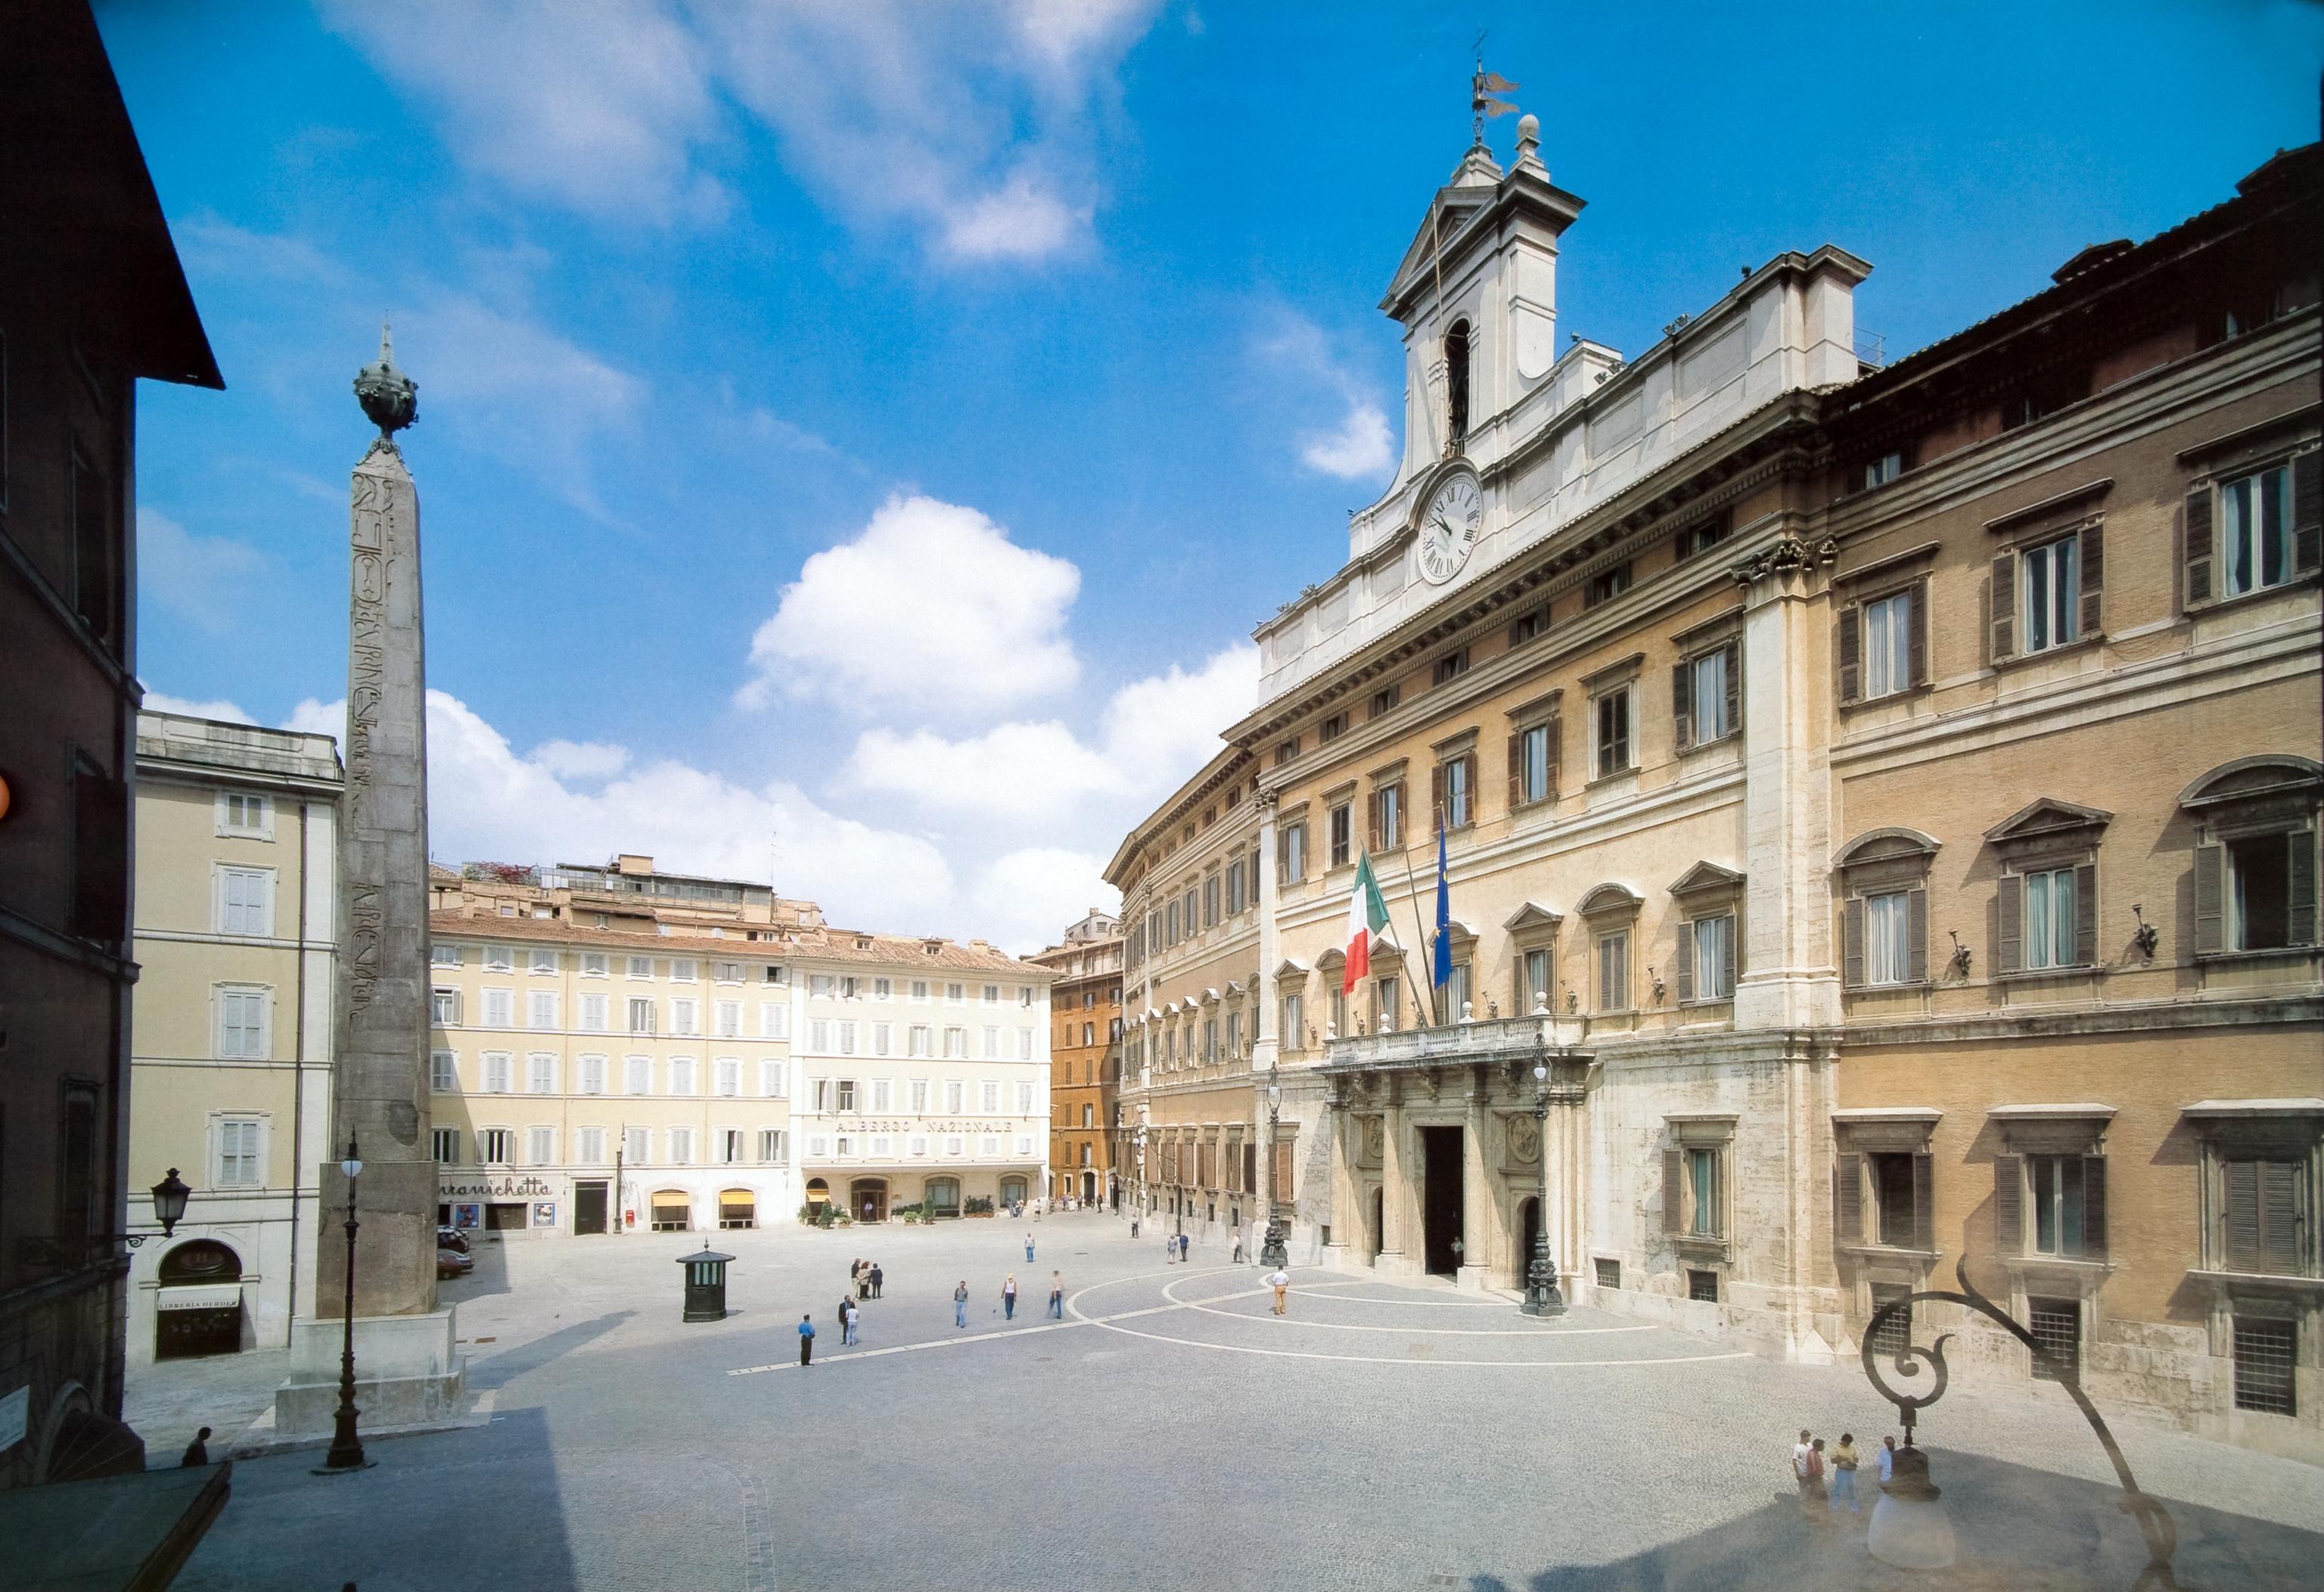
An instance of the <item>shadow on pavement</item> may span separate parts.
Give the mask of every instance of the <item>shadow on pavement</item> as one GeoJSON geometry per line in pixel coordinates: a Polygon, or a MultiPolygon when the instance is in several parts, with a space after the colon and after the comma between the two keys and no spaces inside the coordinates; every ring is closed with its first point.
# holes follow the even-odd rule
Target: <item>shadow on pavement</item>
{"type": "MultiPolygon", "coordinates": [[[[1999,1460],[1931,1449],[1931,1461],[1960,1553],[1956,1566],[1941,1572],[1900,1571],[1869,1557],[1865,1538],[1877,1489],[1867,1466],[1863,1513],[1855,1516],[1805,1511],[1787,1489],[1744,1517],[1610,1564],[1558,1566],[1523,1582],[1522,1592],[1702,1592],[1715,1588],[1969,1588],[1995,1592],[2128,1592],[2149,1562],[2135,1520],[2117,1507],[2118,1489],[1999,1460]]],[[[2317,1566],[2324,1561],[2324,1533],[2164,1499],[2179,1529],[2174,1576],[2183,1587],[2305,1587],[2317,1586],[2317,1566]]],[[[1492,1576],[1471,1579],[1471,1592],[1520,1592],[1514,1584],[1492,1576]]]]}
{"type": "Polygon", "coordinates": [[[624,1309],[567,1326],[527,1343],[494,1354],[485,1359],[472,1359],[466,1382],[471,1391],[495,1389],[592,1341],[631,1319],[636,1312],[624,1309]]]}

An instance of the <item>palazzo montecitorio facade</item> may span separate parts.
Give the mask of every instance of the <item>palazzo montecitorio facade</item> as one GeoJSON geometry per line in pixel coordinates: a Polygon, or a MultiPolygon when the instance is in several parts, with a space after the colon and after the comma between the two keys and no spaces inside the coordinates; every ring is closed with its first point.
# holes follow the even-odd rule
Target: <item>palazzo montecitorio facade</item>
{"type": "MultiPolygon", "coordinates": [[[[1261,699],[1208,765],[1126,838],[1109,875],[1124,891],[1130,1013],[1123,1107],[1148,1141],[1131,1174],[1147,1209],[1252,1219],[1201,1147],[1276,1140],[1295,1258],[1514,1291],[1543,1227],[1566,1299],[1711,1332],[1808,1363],[1854,1355],[1879,1303],[1965,1275],[2075,1365],[2088,1391],[2255,1447],[2324,1458],[2324,1265],[2315,1215],[2324,1143],[2324,970],[2318,955],[2316,820],[2324,789],[2319,665],[2317,236],[2324,156],[2312,145],[2269,159],[2219,205],[2152,239],[2086,248],[2040,293],[1892,364],[1854,319],[1868,263],[1830,245],[1767,260],[1637,356],[1556,332],[1555,264],[1584,202],[1554,185],[1526,126],[1508,171],[1475,148],[1434,198],[1383,301],[1408,349],[1405,458],[1385,495],[1350,518],[1346,562],[1260,626],[1261,699]],[[1350,885],[1369,851],[1392,922],[1354,994],[1341,996],[1350,885]],[[1435,829],[1448,831],[1453,980],[1430,988],[1435,829]]],[[[1956,1356],[2031,1380],[2024,1349],[1946,1306],[1923,1306],[1911,1335],[1960,1334],[1956,1356]]]]}

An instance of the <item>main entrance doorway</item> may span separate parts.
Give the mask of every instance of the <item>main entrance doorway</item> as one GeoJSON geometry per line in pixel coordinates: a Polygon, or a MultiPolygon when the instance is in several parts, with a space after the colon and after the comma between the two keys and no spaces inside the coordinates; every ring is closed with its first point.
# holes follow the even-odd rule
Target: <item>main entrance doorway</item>
{"type": "Polygon", "coordinates": [[[853,1218],[868,1223],[886,1221],[888,1215],[888,1184],[884,1179],[863,1178],[855,1180],[850,1184],[849,1210],[853,1218]]]}
{"type": "Polygon", "coordinates": [[[603,1181],[581,1181],[575,1184],[575,1231],[576,1235],[603,1235],[607,1231],[608,1184],[603,1181]]]}
{"type": "Polygon", "coordinates": [[[1521,1201],[1519,1208],[1519,1229],[1520,1244],[1516,1259],[1516,1285],[1521,1288],[1528,1285],[1530,1267],[1541,1229],[1540,1199],[1536,1197],[1528,1197],[1521,1201]]]}
{"type": "Polygon", "coordinates": [[[242,1347],[243,1312],[239,1256],[229,1246],[213,1240],[198,1239],[180,1245],[161,1259],[156,1298],[156,1359],[237,1353],[242,1347]]]}
{"type": "Polygon", "coordinates": [[[1463,1130],[1457,1126],[1420,1128],[1423,1153],[1423,1212],[1425,1269],[1430,1275],[1456,1275],[1463,1250],[1463,1130]]]}

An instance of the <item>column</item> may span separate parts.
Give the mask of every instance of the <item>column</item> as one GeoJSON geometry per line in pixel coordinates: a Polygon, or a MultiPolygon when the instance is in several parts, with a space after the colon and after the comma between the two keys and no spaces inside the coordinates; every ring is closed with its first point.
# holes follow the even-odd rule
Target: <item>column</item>
{"type": "Polygon", "coordinates": [[[1405,1138],[1407,1129],[1400,1087],[1392,1078],[1383,1115],[1381,1250],[1375,1266],[1392,1274],[1402,1275],[1410,1270],[1406,1251],[1418,1234],[1414,1212],[1407,1209],[1412,1188],[1407,1174],[1405,1138]]]}
{"type": "Polygon", "coordinates": [[[1324,1247],[1325,1263],[1344,1267],[1351,1254],[1361,1255],[1361,1245],[1356,1236],[1361,1230],[1362,1217],[1353,1168],[1359,1149],[1356,1123],[1345,1094],[1334,1094],[1330,1103],[1332,1143],[1330,1209],[1333,1242],[1324,1247]]]}
{"type": "Polygon", "coordinates": [[[1488,1108],[1490,1087],[1489,1073],[1481,1068],[1471,1068],[1466,1098],[1462,1164],[1463,1195],[1462,1254],[1455,1282],[1460,1288],[1482,1290],[1489,1286],[1493,1258],[1507,1248],[1497,1214],[1488,1161],[1489,1134],[1493,1120],[1488,1108]]]}
{"type": "Polygon", "coordinates": [[[1258,878],[1252,882],[1259,911],[1259,974],[1253,1026],[1252,1072],[1273,1073],[1283,1037],[1279,1034],[1280,1004],[1277,973],[1280,958],[1277,921],[1277,893],[1275,879],[1277,792],[1263,790],[1254,799],[1259,810],[1258,878]]]}

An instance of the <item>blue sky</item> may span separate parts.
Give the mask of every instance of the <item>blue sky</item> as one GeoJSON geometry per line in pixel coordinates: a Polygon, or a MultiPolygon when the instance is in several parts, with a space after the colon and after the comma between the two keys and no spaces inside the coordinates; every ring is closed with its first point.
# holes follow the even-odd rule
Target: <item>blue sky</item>
{"type": "Polygon", "coordinates": [[[267,722],[328,726],[345,686],[346,477],[366,439],[347,384],[389,312],[423,416],[405,447],[423,496],[437,856],[549,862],[648,849],[670,866],[772,879],[851,924],[1038,944],[1104,893],[1096,874],[1126,828],[1196,766],[1252,695],[1251,625],[1345,556],[1345,514],[1388,485],[1402,380],[1397,329],[1373,308],[1430,195],[1466,147],[1468,45],[1480,24],[1559,183],[1591,201],[1563,245],[1563,328],[1633,351],[1776,251],[1834,242],[1874,262],[1857,319],[1903,353],[2036,291],[2084,244],[2152,234],[2221,199],[2276,148],[2314,139],[2324,10],[2299,4],[1890,5],[1690,5],[1334,8],[1082,0],[785,5],[120,4],[97,14],[229,390],[145,389],[140,438],[142,674],[153,692],[267,722]]]}

